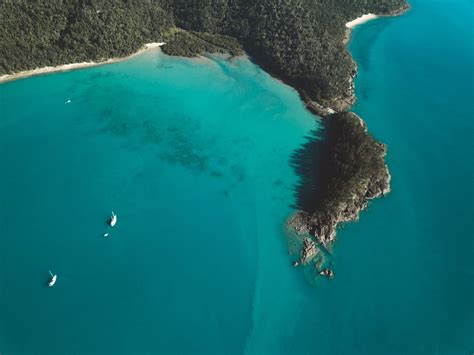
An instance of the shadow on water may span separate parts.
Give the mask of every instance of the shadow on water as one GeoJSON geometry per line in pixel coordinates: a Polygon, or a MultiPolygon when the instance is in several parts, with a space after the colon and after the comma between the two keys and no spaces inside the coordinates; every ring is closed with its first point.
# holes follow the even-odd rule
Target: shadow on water
{"type": "Polygon", "coordinates": [[[290,165],[294,170],[299,179],[298,183],[293,188],[295,196],[295,205],[291,206],[292,208],[305,211],[311,213],[315,211],[318,205],[318,201],[322,191],[322,185],[325,162],[325,151],[326,147],[324,137],[324,122],[319,129],[314,130],[307,136],[304,144],[293,152],[290,159],[290,165]]]}

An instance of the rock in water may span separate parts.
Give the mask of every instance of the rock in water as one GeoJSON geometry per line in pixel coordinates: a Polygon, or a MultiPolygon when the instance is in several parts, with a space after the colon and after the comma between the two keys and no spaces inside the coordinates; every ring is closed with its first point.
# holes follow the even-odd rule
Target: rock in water
{"type": "Polygon", "coordinates": [[[322,270],[318,273],[320,274],[318,275],[325,276],[328,278],[333,278],[334,276],[334,275],[333,271],[328,268],[326,268],[322,270]]]}
{"type": "Polygon", "coordinates": [[[325,127],[322,135],[323,139],[317,139],[306,146],[294,157],[295,167],[299,173],[309,171],[308,175],[301,178],[307,185],[301,185],[298,204],[302,208],[288,220],[288,225],[300,235],[310,235],[311,239],[305,240],[301,253],[303,262],[308,261],[315,253],[308,241],[314,240],[330,250],[336,238],[336,231],[338,224],[359,219],[360,211],[366,209],[368,205],[368,200],[383,196],[390,191],[390,175],[384,160],[386,153],[386,146],[378,142],[367,132],[367,128],[363,121],[355,113],[339,112],[325,117],[323,122],[325,127]],[[301,164],[310,165],[312,169],[305,169],[301,164]],[[312,191],[312,195],[308,197],[308,191],[312,191]],[[315,190],[314,185],[319,186],[315,190]]]}
{"type": "Polygon", "coordinates": [[[310,238],[306,237],[303,242],[303,247],[301,253],[301,263],[306,263],[310,261],[317,254],[317,250],[315,242],[310,238]]]}

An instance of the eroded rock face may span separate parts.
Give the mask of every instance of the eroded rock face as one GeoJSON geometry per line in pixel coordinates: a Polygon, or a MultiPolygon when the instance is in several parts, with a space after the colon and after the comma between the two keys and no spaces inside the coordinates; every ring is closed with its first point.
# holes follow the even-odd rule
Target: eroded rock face
{"type": "Polygon", "coordinates": [[[318,251],[316,244],[311,238],[307,237],[305,237],[303,243],[303,247],[301,253],[301,263],[307,263],[311,261],[317,253],[318,251]]]}
{"type": "Polygon", "coordinates": [[[296,213],[292,215],[288,221],[288,226],[290,226],[296,233],[300,235],[309,234],[310,232],[310,215],[307,213],[303,211],[297,211],[296,213]]]}
{"type": "MultiPolygon", "coordinates": [[[[385,145],[374,140],[368,132],[365,122],[356,114],[346,112],[356,102],[354,80],[357,75],[357,65],[351,57],[352,69],[347,79],[347,90],[341,95],[326,102],[316,102],[300,92],[309,110],[326,120],[336,116],[344,116],[347,123],[332,125],[332,141],[324,151],[328,158],[342,161],[340,166],[330,164],[330,173],[338,177],[333,179],[326,174],[321,185],[328,190],[325,196],[316,196],[321,206],[298,211],[288,220],[288,225],[299,235],[311,235],[315,240],[328,249],[332,246],[336,238],[336,230],[339,223],[358,220],[360,212],[368,207],[368,201],[385,195],[390,192],[390,185],[391,177],[387,166],[384,162],[387,150],[385,145]],[[351,164],[353,160],[362,164],[356,164],[358,169],[353,170],[354,174],[344,174],[344,168],[351,164]],[[341,190],[350,191],[341,198],[334,190],[330,190],[329,186],[340,186],[341,190]],[[359,130],[347,121],[351,121],[348,116],[352,116],[359,126],[359,130]],[[336,134],[349,140],[344,148],[345,142],[336,139],[336,134]],[[350,157],[344,160],[343,156],[350,157]],[[364,159],[364,155],[370,158],[364,159]],[[347,150],[348,145],[351,149],[347,150]]],[[[386,16],[394,16],[401,15],[409,9],[409,5],[405,3],[402,7],[389,12],[386,16]]],[[[332,277],[333,273],[329,268],[321,271],[324,276],[332,277]]],[[[350,30],[347,30],[344,39],[344,44],[347,44],[350,38],[350,30]]],[[[320,164],[325,159],[321,159],[315,163],[319,170],[326,167],[320,164]]],[[[303,256],[307,247],[304,243],[302,250],[303,256]]]]}
{"type": "Polygon", "coordinates": [[[317,212],[311,215],[303,211],[298,211],[288,220],[288,225],[300,235],[308,234],[314,236],[322,245],[327,246],[335,241],[336,237],[336,230],[339,223],[354,221],[358,220],[360,212],[368,207],[368,200],[380,197],[390,192],[390,174],[386,168],[386,174],[375,181],[368,181],[364,184],[365,188],[356,196],[352,200],[339,204],[337,209],[332,213],[323,214],[317,212]]]}
{"type": "Polygon", "coordinates": [[[322,245],[327,246],[334,241],[336,237],[337,219],[335,218],[328,218],[323,220],[321,219],[313,219],[313,223],[318,221],[319,223],[313,226],[314,231],[314,235],[317,239],[322,245]]]}
{"type": "MultiPolygon", "coordinates": [[[[355,156],[356,162],[350,158],[342,158],[339,164],[329,165],[330,172],[323,177],[322,186],[331,186],[333,190],[319,192],[315,196],[315,204],[311,213],[306,211],[298,211],[288,220],[288,224],[298,235],[309,235],[326,248],[330,250],[336,239],[337,224],[346,222],[358,220],[360,212],[368,207],[368,200],[386,195],[390,190],[390,175],[387,167],[384,162],[387,150],[385,145],[374,140],[367,132],[367,127],[360,117],[354,114],[345,113],[344,121],[338,127],[348,132],[347,138],[350,142],[350,148],[356,150],[360,149],[362,153],[355,156]],[[342,173],[340,169],[345,169],[348,164],[353,164],[353,170],[357,172],[353,176],[342,173]],[[332,173],[337,177],[334,179],[332,173]],[[341,189],[344,193],[340,194],[341,189]]],[[[339,146],[347,145],[345,141],[330,141],[328,152],[340,151],[339,146]]],[[[324,166],[316,166],[322,169],[324,166]]],[[[302,253],[306,246],[304,244],[302,253]]]]}

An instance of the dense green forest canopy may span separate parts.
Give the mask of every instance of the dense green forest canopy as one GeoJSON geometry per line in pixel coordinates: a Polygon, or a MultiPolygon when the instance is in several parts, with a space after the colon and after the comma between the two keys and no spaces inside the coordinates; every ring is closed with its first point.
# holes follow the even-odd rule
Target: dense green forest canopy
{"type": "Polygon", "coordinates": [[[351,81],[355,68],[344,42],[346,32],[345,23],[365,13],[393,14],[406,8],[405,0],[0,0],[0,75],[44,66],[121,57],[134,53],[148,42],[167,42],[162,51],[170,55],[193,56],[204,53],[225,52],[235,55],[245,52],[267,71],[291,84],[298,90],[311,110],[326,117],[322,134],[324,139],[312,141],[294,156],[293,163],[304,182],[299,189],[298,207],[301,223],[316,231],[323,241],[331,240],[336,221],[355,219],[369,198],[377,197],[389,189],[389,174],[384,162],[385,147],[374,140],[355,114],[340,112],[330,115],[325,106],[341,111],[347,109],[353,98],[351,81]]]}
{"type": "Polygon", "coordinates": [[[250,0],[202,0],[198,1],[178,0],[164,0],[173,13],[177,25],[186,29],[226,34],[237,38],[242,42],[250,55],[266,69],[292,84],[312,98],[323,103],[333,99],[347,96],[349,86],[347,82],[354,68],[348,52],[343,42],[345,31],[345,23],[365,13],[392,14],[403,8],[406,4],[404,0],[267,0],[260,1],[250,0]]]}
{"type": "Polygon", "coordinates": [[[377,141],[367,132],[365,124],[357,115],[347,112],[340,112],[328,116],[320,130],[314,132],[303,146],[294,152],[290,163],[301,178],[300,184],[297,189],[297,208],[321,220],[339,215],[341,211],[366,199],[371,198],[389,188],[388,172],[384,162],[386,147],[377,141]]]}
{"type": "Polygon", "coordinates": [[[324,103],[348,96],[348,80],[354,67],[342,40],[346,22],[366,12],[386,14],[396,12],[406,4],[403,0],[171,0],[0,0],[0,75],[38,67],[124,56],[134,52],[147,42],[166,41],[169,45],[164,52],[180,55],[195,55],[200,52],[229,50],[232,54],[240,54],[240,44],[246,49],[247,53],[266,69],[292,84],[314,100],[324,103]],[[177,28],[193,32],[186,33],[177,28]]]}
{"type": "Polygon", "coordinates": [[[150,1],[92,0],[88,1],[56,0],[33,1],[27,0],[0,0],[0,72],[4,73],[44,66],[89,60],[97,60],[130,54],[138,49],[145,43],[161,37],[164,31],[173,25],[172,16],[168,14],[157,4],[150,1]]]}
{"type": "Polygon", "coordinates": [[[367,134],[366,128],[358,117],[350,112],[332,114],[325,123],[323,135],[324,139],[322,143],[324,151],[321,157],[313,157],[317,162],[315,168],[321,172],[317,182],[323,187],[318,192],[312,196],[314,200],[313,206],[319,213],[337,211],[340,206],[351,200],[355,196],[365,195],[368,190],[378,190],[370,184],[376,184],[384,180],[387,172],[384,160],[386,149],[384,145],[377,142],[371,135],[367,134]]]}

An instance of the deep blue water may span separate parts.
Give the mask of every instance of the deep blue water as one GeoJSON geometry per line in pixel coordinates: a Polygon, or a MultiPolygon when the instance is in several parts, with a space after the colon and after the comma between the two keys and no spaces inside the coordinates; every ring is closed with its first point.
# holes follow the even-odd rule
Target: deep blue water
{"type": "Polygon", "coordinates": [[[38,77],[0,85],[0,354],[98,352],[194,354],[471,354],[474,350],[473,160],[474,44],[472,0],[442,1],[412,0],[412,10],[403,17],[377,20],[355,29],[350,49],[359,65],[356,112],[361,115],[376,138],[388,144],[388,161],[393,178],[391,195],[373,202],[358,222],[340,229],[333,259],[336,277],[330,281],[309,282],[300,269],[293,269],[283,226],[294,205],[294,190],[299,178],[288,163],[292,154],[319,124],[305,109],[294,90],[271,78],[245,59],[229,62],[222,59],[191,60],[170,58],[155,50],[125,62],[83,70],[38,77]],[[112,230],[105,224],[111,209],[118,213],[118,225],[112,230]],[[57,285],[51,289],[46,286],[49,268],[59,275],[57,285]]]}

